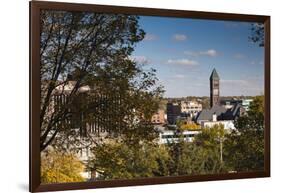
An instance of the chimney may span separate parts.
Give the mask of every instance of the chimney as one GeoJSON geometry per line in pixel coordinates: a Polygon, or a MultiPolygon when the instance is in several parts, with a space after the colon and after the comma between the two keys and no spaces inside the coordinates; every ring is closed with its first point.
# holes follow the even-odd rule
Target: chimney
{"type": "Polygon", "coordinates": [[[212,120],[214,122],[218,121],[217,120],[217,116],[216,113],[213,113],[212,120]]]}

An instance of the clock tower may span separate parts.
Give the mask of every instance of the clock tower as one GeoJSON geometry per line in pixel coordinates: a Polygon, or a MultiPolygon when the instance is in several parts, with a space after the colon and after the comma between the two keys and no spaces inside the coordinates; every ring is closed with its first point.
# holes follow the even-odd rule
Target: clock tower
{"type": "Polygon", "coordinates": [[[211,74],[210,79],[210,106],[211,108],[216,105],[219,105],[219,92],[220,94],[219,85],[219,81],[220,79],[217,72],[215,68],[214,68],[211,74]]]}

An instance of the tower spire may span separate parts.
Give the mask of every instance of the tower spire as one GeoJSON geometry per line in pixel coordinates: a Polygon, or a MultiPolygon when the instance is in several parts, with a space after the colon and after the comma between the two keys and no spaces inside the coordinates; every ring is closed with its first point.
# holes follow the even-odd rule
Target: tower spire
{"type": "Polygon", "coordinates": [[[214,68],[211,74],[210,79],[210,106],[211,108],[216,105],[219,105],[219,98],[220,94],[219,85],[219,81],[220,79],[218,74],[215,68],[214,68]]]}
{"type": "Polygon", "coordinates": [[[218,74],[215,68],[214,68],[211,74],[210,78],[211,79],[209,80],[214,79],[212,80],[217,79],[219,80],[220,79],[218,74]]]}

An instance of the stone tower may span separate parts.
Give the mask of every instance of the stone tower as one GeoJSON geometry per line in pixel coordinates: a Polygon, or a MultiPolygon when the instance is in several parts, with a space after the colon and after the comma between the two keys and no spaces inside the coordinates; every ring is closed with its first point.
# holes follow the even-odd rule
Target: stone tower
{"type": "Polygon", "coordinates": [[[219,85],[219,81],[220,79],[217,72],[215,68],[214,68],[211,74],[210,79],[210,106],[211,108],[216,105],[219,105],[219,92],[220,94],[219,85]]]}

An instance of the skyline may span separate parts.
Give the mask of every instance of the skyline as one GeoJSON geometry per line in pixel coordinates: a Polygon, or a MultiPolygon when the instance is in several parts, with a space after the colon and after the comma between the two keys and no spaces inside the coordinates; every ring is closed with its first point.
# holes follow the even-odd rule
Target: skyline
{"type": "Polygon", "coordinates": [[[251,23],[247,22],[241,22],[176,18],[161,17],[141,16],[139,20],[139,25],[146,33],[145,39],[136,45],[132,58],[141,63],[146,63],[145,68],[154,68],[157,70],[156,74],[159,79],[159,83],[163,85],[166,91],[163,97],[205,96],[209,96],[209,76],[215,67],[220,77],[220,96],[251,96],[263,94],[264,89],[264,48],[257,45],[249,41],[251,23]]]}

